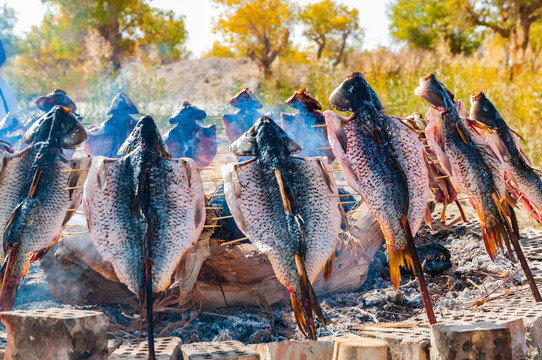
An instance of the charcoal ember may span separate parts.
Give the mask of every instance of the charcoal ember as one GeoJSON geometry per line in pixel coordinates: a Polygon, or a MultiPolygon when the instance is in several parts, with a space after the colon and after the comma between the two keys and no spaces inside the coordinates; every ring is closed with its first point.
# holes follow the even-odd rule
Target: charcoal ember
{"type": "Polygon", "coordinates": [[[167,133],[165,137],[165,141],[173,157],[178,158],[186,157],[191,158],[196,162],[198,166],[204,167],[209,165],[216,155],[217,149],[216,124],[212,123],[206,126],[200,126],[197,122],[206,119],[206,112],[192,105],[188,102],[184,102],[182,105],[169,120],[169,123],[177,125],[167,133]]]}
{"type": "Polygon", "coordinates": [[[424,272],[432,276],[435,276],[442,273],[452,267],[451,257],[451,253],[447,248],[440,244],[435,242],[432,242],[428,244],[423,244],[417,245],[418,255],[419,253],[420,260],[424,266],[424,272]]]}

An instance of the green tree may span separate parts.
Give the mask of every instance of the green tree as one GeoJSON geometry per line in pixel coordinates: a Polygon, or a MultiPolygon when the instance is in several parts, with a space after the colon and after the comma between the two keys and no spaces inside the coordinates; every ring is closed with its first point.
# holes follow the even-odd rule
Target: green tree
{"type": "Polygon", "coordinates": [[[183,46],[187,36],[183,16],[176,16],[173,12],[153,8],[144,0],[103,0],[91,1],[69,0],[42,0],[43,3],[49,5],[45,18],[41,26],[32,30],[33,34],[30,39],[38,42],[51,41],[59,43],[56,56],[73,60],[79,60],[73,50],[78,50],[84,46],[84,40],[89,27],[96,29],[103,38],[108,42],[112,52],[111,58],[116,67],[120,66],[122,59],[137,45],[144,48],[153,44],[157,44],[164,61],[170,61],[178,58],[186,51],[183,46]]]}
{"type": "Polygon", "coordinates": [[[7,6],[7,4],[2,5],[4,6],[0,6],[0,40],[2,40],[3,45],[6,52],[8,56],[17,53],[18,37],[14,33],[14,28],[17,22],[16,14],[14,9],[7,6]]]}
{"type": "Polygon", "coordinates": [[[271,76],[271,63],[289,47],[290,33],[294,17],[293,7],[288,0],[212,0],[216,5],[223,7],[223,11],[215,22],[214,31],[221,34],[227,42],[241,55],[250,57],[260,68],[267,79],[271,76]]]}
{"type": "Polygon", "coordinates": [[[447,43],[452,53],[463,53],[470,54],[481,45],[482,33],[475,30],[475,25],[467,21],[465,14],[461,14],[463,0],[428,0],[419,2],[407,0],[395,0],[387,7],[387,13],[391,21],[390,30],[392,37],[399,41],[405,42],[414,48],[433,50],[441,38],[447,43]]]}
{"type": "Polygon", "coordinates": [[[321,58],[327,47],[329,55],[334,59],[334,66],[340,63],[343,57],[349,41],[360,40],[363,36],[363,30],[359,24],[359,14],[357,9],[349,9],[346,5],[338,4],[331,0],[324,0],[317,3],[309,4],[300,10],[299,19],[304,25],[303,35],[316,44],[317,59],[321,58]]]}

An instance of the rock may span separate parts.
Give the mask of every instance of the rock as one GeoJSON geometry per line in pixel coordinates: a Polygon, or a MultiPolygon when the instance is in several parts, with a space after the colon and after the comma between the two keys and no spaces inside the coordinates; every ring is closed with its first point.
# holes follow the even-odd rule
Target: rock
{"type": "Polygon", "coordinates": [[[387,360],[387,350],[388,346],[386,341],[372,338],[360,338],[351,337],[349,338],[342,338],[335,341],[332,360],[387,360]]]}
{"type": "Polygon", "coordinates": [[[510,330],[505,325],[499,325],[489,322],[482,322],[473,324],[461,325],[456,325],[438,324],[431,326],[431,360],[478,359],[494,359],[507,360],[512,359],[512,351],[510,330]]]}
{"type": "Polygon", "coordinates": [[[284,341],[250,345],[248,346],[258,352],[261,360],[292,360],[305,359],[309,360],[313,359],[324,360],[331,360],[333,352],[333,341],[325,340],[311,341],[308,340],[304,341],[284,341]]]}
{"type": "Polygon", "coordinates": [[[52,308],[44,310],[19,310],[0,313],[0,320],[7,329],[7,346],[5,352],[5,359],[37,360],[45,359],[66,360],[89,359],[95,360],[107,358],[108,348],[107,334],[109,322],[106,316],[101,312],[52,308]]]}
{"type": "Polygon", "coordinates": [[[238,341],[232,341],[218,342],[205,342],[188,344],[181,347],[183,360],[205,360],[209,359],[232,360],[260,360],[260,355],[256,351],[238,341]]]}
{"type": "MultiPolygon", "coordinates": [[[[154,343],[155,347],[155,360],[175,360],[180,359],[181,353],[181,339],[177,337],[163,337],[161,338],[156,338],[154,343]]],[[[121,346],[112,353],[108,360],[127,360],[140,358],[144,359],[148,359],[148,343],[145,341],[141,341],[138,346],[137,342],[129,343],[121,346]]]]}

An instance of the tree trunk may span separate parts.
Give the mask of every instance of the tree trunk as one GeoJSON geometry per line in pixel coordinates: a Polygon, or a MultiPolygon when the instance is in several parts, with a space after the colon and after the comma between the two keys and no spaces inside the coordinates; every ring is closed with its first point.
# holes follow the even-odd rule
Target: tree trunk
{"type": "Polygon", "coordinates": [[[317,54],[317,60],[320,60],[321,57],[326,44],[326,42],[325,37],[321,42],[317,42],[318,47],[317,54]]]}
{"type": "Polygon", "coordinates": [[[529,45],[529,37],[530,29],[532,21],[528,18],[530,14],[522,13],[522,14],[515,27],[512,31],[510,38],[510,50],[512,61],[512,71],[511,76],[512,78],[516,75],[520,73],[524,68],[527,50],[529,45]]]}
{"type": "MultiPolygon", "coordinates": [[[[111,59],[115,70],[119,69],[121,64],[120,60],[121,54],[121,50],[119,45],[119,41],[121,37],[119,20],[118,16],[110,16],[107,23],[104,24],[101,35],[106,39],[110,45],[112,50],[112,54],[111,59]]],[[[120,10],[117,5],[111,4],[111,14],[118,14],[120,10]]]]}
{"type": "Polygon", "coordinates": [[[343,55],[346,45],[346,42],[349,35],[349,33],[344,33],[342,36],[342,40],[340,48],[336,58],[333,64],[333,67],[336,67],[339,63],[340,65],[343,55]]]}

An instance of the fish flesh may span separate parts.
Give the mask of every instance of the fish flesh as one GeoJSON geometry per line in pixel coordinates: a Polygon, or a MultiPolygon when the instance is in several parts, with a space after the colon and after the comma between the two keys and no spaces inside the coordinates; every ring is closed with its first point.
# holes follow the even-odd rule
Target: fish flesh
{"type": "Polygon", "coordinates": [[[269,117],[262,117],[241,137],[230,146],[231,151],[238,156],[256,156],[245,162],[228,164],[222,167],[222,173],[227,204],[238,226],[241,230],[259,250],[267,255],[278,279],[289,290],[294,314],[299,328],[304,335],[311,339],[316,339],[316,331],[313,318],[313,311],[324,325],[322,312],[311,285],[322,268],[324,279],[329,279],[333,266],[334,252],[342,220],[345,216],[341,206],[335,181],[329,174],[329,167],[323,157],[307,158],[291,156],[302,149],[269,117]]]}
{"type": "Polygon", "coordinates": [[[182,157],[187,157],[193,159],[199,167],[206,167],[211,163],[216,155],[217,149],[216,126],[213,122],[206,126],[201,126],[196,122],[203,120],[207,116],[206,112],[192,105],[188,102],[184,102],[180,109],[170,118],[169,123],[177,125],[166,134],[165,141],[173,157],[177,158],[182,157]]]}
{"type": "Polygon", "coordinates": [[[137,121],[131,116],[139,114],[137,107],[133,101],[125,93],[121,92],[116,95],[113,99],[107,114],[111,117],[96,127],[91,127],[88,132],[89,137],[85,144],[85,150],[92,156],[118,157],[117,153],[124,142],[134,128],[137,121]]]}
{"type": "Polygon", "coordinates": [[[83,202],[91,238],[103,259],[111,263],[119,280],[127,285],[128,289],[139,296],[142,304],[146,303],[149,331],[149,350],[153,345],[152,328],[152,294],[166,289],[176,268],[184,265],[190,251],[201,234],[205,220],[205,202],[201,178],[193,159],[172,159],[170,154],[152,118],[146,116],[141,118],[119,151],[119,160],[100,156],[94,157],[85,185],[83,202]]]}
{"type": "Polygon", "coordinates": [[[427,172],[423,157],[424,149],[415,132],[402,123],[399,119],[384,114],[382,104],[374,91],[359,72],[353,72],[330,94],[330,102],[337,110],[353,112],[350,117],[344,118],[329,110],[324,113],[328,131],[329,141],[348,184],[361,194],[367,205],[368,209],[379,222],[387,242],[391,280],[397,288],[400,278],[400,265],[407,266],[415,270],[430,322],[436,323],[413,239],[427,211],[427,201],[429,194],[429,184],[427,172]]]}
{"type": "Polygon", "coordinates": [[[466,122],[461,117],[450,91],[445,88],[438,80],[433,73],[421,78],[415,93],[434,107],[440,115],[441,120],[437,126],[436,132],[441,151],[436,151],[441,163],[445,165],[446,170],[456,190],[468,196],[475,207],[480,223],[482,235],[486,249],[491,259],[494,260],[498,248],[504,251],[504,245],[512,253],[511,244],[512,244],[527,278],[536,301],[542,301],[532,274],[521,249],[519,242],[505,215],[510,211],[510,206],[506,201],[505,195],[500,192],[496,173],[493,168],[500,165],[488,160],[494,158],[490,152],[489,146],[481,144],[470,131],[466,122]]]}
{"type": "Polygon", "coordinates": [[[54,106],[49,112],[41,117],[26,133],[23,139],[29,145],[25,150],[11,154],[3,151],[0,162],[0,227],[4,245],[0,251],[0,257],[4,262],[0,273],[2,280],[2,287],[0,291],[0,306],[1,310],[11,309],[15,297],[18,281],[25,276],[30,263],[41,259],[58,240],[63,228],[75,212],[81,202],[83,183],[86,177],[86,170],[90,164],[90,158],[69,159],[64,156],[62,149],[75,147],[86,139],[86,132],[68,108],[54,106]]]}
{"type": "Polygon", "coordinates": [[[296,114],[281,113],[282,127],[294,140],[302,146],[303,150],[297,155],[307,157],[326,156],[330,164],[335,158],[331,149],[318,149],[320,148],[329,148],[329,143],[327,139],[327,130],[325,124],[325,119],[321,111],[323,106],[314,98],[306,88],[301,88],[285,101],[286,104],[300,112],[296,114]]]}
{"type": "Polygon", "coordinates": [[[513,197],[517,200],[521,201],[525,208],[537,222],[542,223],[542,180],[539,172],[532,167],[531,163],[522,149],[519,135],[508,127],[506,122],[495,107],[482,91],[471,96],[471,101],[470,118],[475,121],[474,126],[479,129],[480,134],[498,155],[504,171],[505,180],[513,197]]]}
{"type": "Polygon", "coordinates": [[[250,129],[256,120],[264,115],[258,110],[262,108],[262,105],[253,93],[247,87],[235,95],[230,101],[230,105],[239,109],[239,110],[232,114],[223,114],[222,119],[227,138],[231,144],[240,137],[245,132],[250,129]]]}

